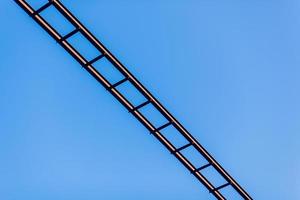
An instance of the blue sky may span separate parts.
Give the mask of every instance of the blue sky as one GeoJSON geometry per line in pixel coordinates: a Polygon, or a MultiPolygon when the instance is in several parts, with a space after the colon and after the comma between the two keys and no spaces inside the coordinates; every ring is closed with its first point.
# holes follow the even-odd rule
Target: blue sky
{"type": "MultiPolygon", "coordinates": [[[[299,1],[241,1],[157,0],[147,1],[135,0],[71,1],[63,1],[75,14],[138,78],[186,127],[255,199],[300,199],[300,93],[300,55],[300,30],[299,1]]],[[[0,53],[1,57],[0,74],[0,198],[5,200],[42,199],[72,200],[93,199],[117,200],[122,199],[149,199],[179,200],[214,199],[200,183],[173,157],[103,88],[76,63],[70,56],[12,1],[0,1],[0,8],[0,53]]],[[[59,25],[63,32],[68,30],[68,25],[59,25]]],[[[83,47],[87,54],[93,55],[93,51],[83,47]]],[[[35,5],[40,5],[39,1],[30,0],[35,5]]],[[[57,18],[50,17],[54,24],[57,18]]]]}

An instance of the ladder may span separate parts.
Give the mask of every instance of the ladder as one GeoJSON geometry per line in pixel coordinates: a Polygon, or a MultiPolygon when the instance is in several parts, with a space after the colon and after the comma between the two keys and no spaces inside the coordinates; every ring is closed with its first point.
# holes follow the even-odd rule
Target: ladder
{"type": "Polygon", "coordinates": [[[25,0],[14,0],[18,5],[50,35],[84,68],[102,85],[137,119],[141,123],[147,128],[150,133],[164,145],[190,172],[193,175],[207,188],[210,193],[220,200],[230,199],[232,197],[227,197],[221,192],[225,188],[231,187],[239,197],[241,199],[252,200],[250,196],[222,167],[208,152],[170,113],[128,70],[89,30],[85,26],[58,0],[48,0],[44,5],[37,9],[35,9],[25,0]],[[69,23],[75,28],[70,32],[68,34],[62,35],[42,17],[41,13],[50,7],[53,7],[66,18],[69,23]],[[76,34],[81,34],[91,44],[96,48],[99,53],[99,55],[94,58],[89,60],[86,58],[67,40],[76,34]],[[121,80],[112,83],[94,67],[94,64],[103,59],[105,59],[111,63],[113,67],[119,71],[124,76],[121,80]],[[130,83],[141,95],[145,97],[146,101],[136,106],[117,89],[124,83],[130,83]],[[166,119],[167,123],[157,126],[140,111],[151,104],[154,110],[155,109],[166,119]],[[185,145],[178,147],[174,144],[163,134],[163,130],[169,127],[173,127],[187,142],[185,145]],[[184,155],[183,151],[190,148],[195,149],[206,162],[203,166],[197,166],[189,159],[184,155]],[[212,169],[225,180],[224,184],[215,186],[202,172],[208,168],[212,169]]]}

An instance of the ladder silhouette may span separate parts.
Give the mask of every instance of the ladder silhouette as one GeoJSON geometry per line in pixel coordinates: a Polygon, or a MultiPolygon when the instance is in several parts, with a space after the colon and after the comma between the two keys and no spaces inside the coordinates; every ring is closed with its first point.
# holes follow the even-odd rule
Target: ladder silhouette
{"type": "Polygon", "coordinates": [[[59,0],[49,0],[41,7],[35,10],[26,0],[15,0],[16,3],[24,10],[46,31],[74,58],[100,83],[138,120],[149,130],[151,134],[157,138],[198,180],[218,199],[223,200],[232,197],[225,197],[222,193],[222,189],[229,187],[235,191],[239,198],[243,199],[252,200],[250,196],[223,168],[207,151],[169,112],[136,78],[129,72],[121,62],[117,60],[113,54],[72,14],[59,0]],[[40,14],[50,7],[53,7],[66,18],[69,23],[73,25],[74,30],[63,36],[46,21],[40,14]],[[67,40],[76,34],[80,34],[86,38],[98,51],[99,55],[94,58],[89,60],[79,53],[75,47],[67,40]],[[113,83],[109,82],[93,65],[98,61],[106,58],[123,76],[123,79],[113,83]],[[118,90],[118,87],[126,82],[129,83],[136,88],[139,93],[145,97],[146,101],[138,105],[135,105],[118,90]],[[168,121],[157,128],[152,121],[142,114],[141,109],[150,105],[151,105],[168,121]],[[162,130],[172,126],[181,136],[185,138],[187,142],[185,145],[178,147],[165,137],[162,130]],[[183,154],[183,150],[193,148],[208,162],[202,166],[196,166],[183,154]],[[223,185],[214,186],[209,179],[203,175],[203,170],[210,168],[222,176],[225,181],[223,185]]]}

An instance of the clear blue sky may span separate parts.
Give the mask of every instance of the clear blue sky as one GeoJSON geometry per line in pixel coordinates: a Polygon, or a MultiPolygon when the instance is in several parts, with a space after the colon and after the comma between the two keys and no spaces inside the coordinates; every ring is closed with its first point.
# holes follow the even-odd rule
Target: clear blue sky
{"type": "MultiPolygon", "coordinates": [[[[255,199],[300,199],[300,57],[300,2],[295,0],[287,1],[273,1],[257,0],[253,1],[163,0],[109,0],[95,1],[63,0],[75,14],[142,82],[186,127],[255,199]]],[[[185,200],[214,199],[200,183],[145,130],[117,101],[77,64],[70,56],[12,1],[0,1],[0,57],[0,199],[7,200],[67,200],[99,199],[112,200],[128,199],[159,200],[185,200]]],[[[67,31],[68,25],[59,27],[67,31]]],[[[56,18],[51,18],[53,22],[57,22],[56,18]]],[[[37,5],[38,1],[30,1],[37,5]]]]}

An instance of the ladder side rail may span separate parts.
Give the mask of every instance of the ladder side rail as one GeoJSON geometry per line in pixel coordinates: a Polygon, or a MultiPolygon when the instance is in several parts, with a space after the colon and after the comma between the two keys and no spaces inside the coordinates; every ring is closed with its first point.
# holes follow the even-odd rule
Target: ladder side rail
{"type": "MultiPolygon", "coordinates": [[[[115,89],[113,93],[113,90],[108,89],[110,88],[108,81],[95,69],[91,66],[87,66],[88,61],[66,41],[62,40],[62,38],[58,32],[40,16],[38,15],[33,16],[32,8],[26,4],[19,4],[37,23],[57,41],[64,49],[84,67],[90,74],[108,90],[109,90],[114,97],[129,110],[133,107],[127,99],[115,89]]],[[[172,153],[176,148],[159,132],[157,132],[153,135],[172,153]]],[[[136,111],[132,114],[150,131],[154,131],[155,129],[153,125],[142,115],[136,111]]],[[[193,171],[194,169],[193,165],[180,153],[178,152],[175,156],[188,170],[193,171]]],[[[199,174],[195,175],[197,179],[205,185],[209,191],[213,191],[214,187],[203,175],[199,173],[199,174]]],[[[215,195],[220,199],[225,199],[219,192],[215,192],[214,196],[215,195]]]]}
{"type": "Polygon", "coordinates": [[[132,83],[147,99],[151,99],[153,101],[153,105],[157,108],[160,113],[170,121],[174,122],[174,127],[190,142],[195,144],[195,148],[201,153],[224,178],[227,182],[228,181],[241,196],[246,199],[252,199],[247,193],[229,174],[208,152],[183,126],[180,122],[179,123],[164,106],[144,87],[127,69],[99,40],[70,12],[60,1],[54,0],[54,6],[74,25],[81,27],[83,31],[83,33],[90,42],[103,53],[107,55],[108,60],[124,75],[129,76],[132,83]]]}

